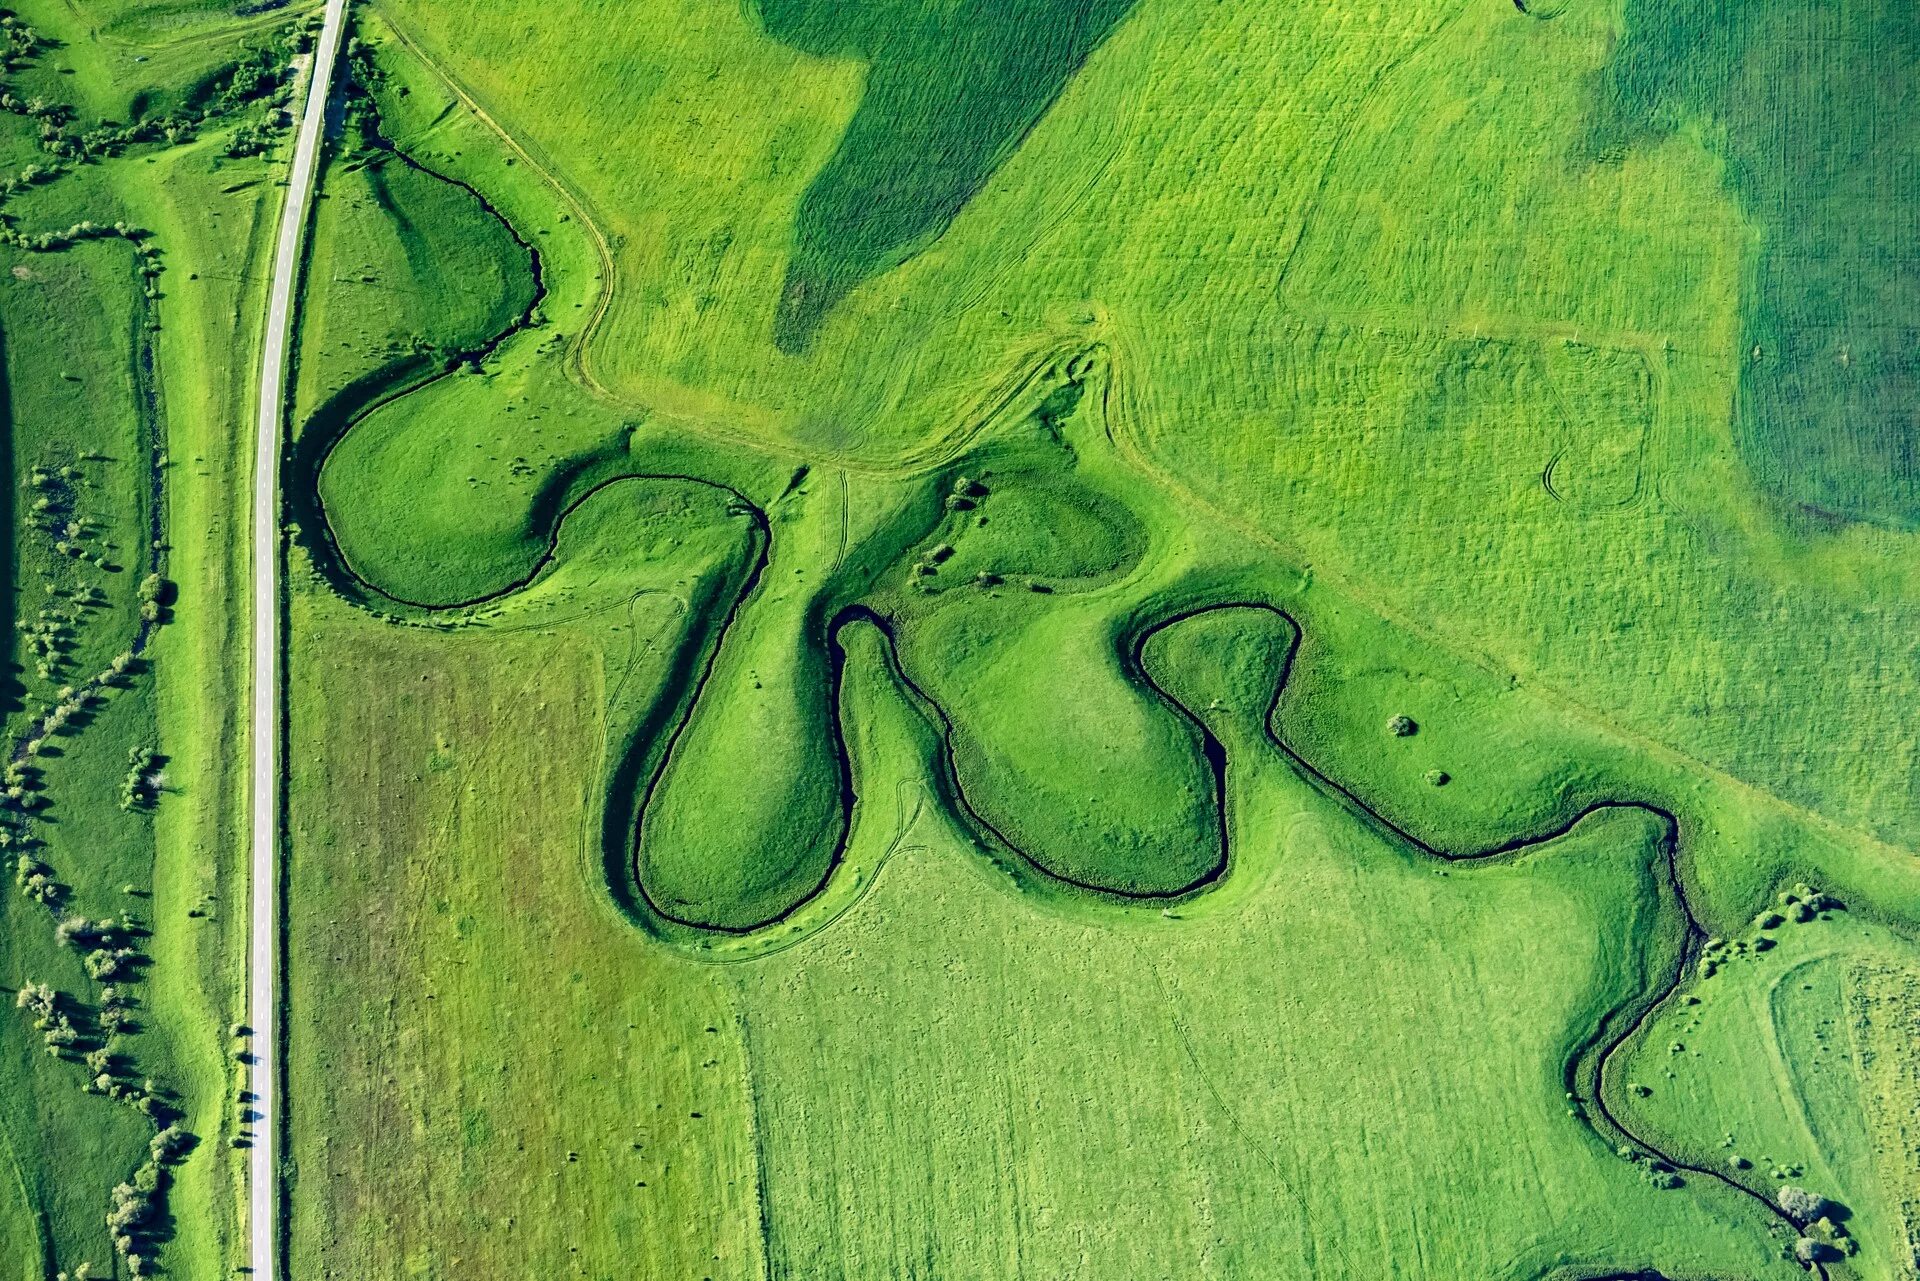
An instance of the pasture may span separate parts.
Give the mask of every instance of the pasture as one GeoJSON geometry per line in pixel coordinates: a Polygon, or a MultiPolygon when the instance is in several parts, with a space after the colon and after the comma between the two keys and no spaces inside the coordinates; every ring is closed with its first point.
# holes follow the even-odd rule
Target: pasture
{"type": "Polygon", "coordinates": [[[242,937],[226,912],[245,887],[233,861],[241,761],[228,753],[243,692],[233,643],[246,475],[236,447],[246,415],[254,258],[270,166],[244,140],[266,136],[292,41],[287,15],[238,21],[227,10],[191,31],[101,34],[93,7],[24,4],[9,18],[6,113],[0,120],[7,236],[0,316],[5,372],[8,665],[6,677],[6,909],[0,936],[0,982],[5,988],[0,1253],[6,1276],[218,1274],[237,1243],[234,1183],[246,1124],[233,1042],[242,937]]]}
{"type": "Polygon", "coordinates": [[[1915,968],[1920,801],[1910,764],[1917,585],[1896,439],[1902,296],[1782,236],[1812,189],[1874,261],[1904,262],[1906,224],[1843,209],[1910,170],[1886,131],[1839,158],[1820,140],[1888,108],[1880,70],[1916,33],[1892,5],[1716,21],[1706,8],[1417,4],[1273,14],[1216,5],[650,5],[613,23],[605,7],[381,1],[360,23],[362,76],[315,217],[291,475],[288,924],[291,1260],[297,1276],[395,1275],[1505,1277],[1911,1275],[1911,1058],[1898,1038],[1915,968]],[[1818,98],[1828,118],[1762,161],[1757,121],[1818,98]],[[1847,95],[1799,47],[1868,49],[1875,68],[1847,95]]]}

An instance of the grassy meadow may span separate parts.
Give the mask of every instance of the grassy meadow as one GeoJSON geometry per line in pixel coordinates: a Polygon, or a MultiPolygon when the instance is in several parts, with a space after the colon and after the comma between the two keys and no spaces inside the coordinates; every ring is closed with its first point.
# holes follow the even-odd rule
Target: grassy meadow
{"type": "MultiPolygon", "coordinates": [[[[820,318],[801,357],[776,342],[791,237],[870,99],[862,47],[908,41],[910,17],[868,19],[880,31],[813,34],[801,49],[748,6],[667,5],[612,32],[602,9],[396,3],[380,7],[582,204],[606,245],[616,285],[580,359],[591,384],[683,430],[881,468],[916,459],[1044,342],[1105,342],[1134,386],[1139,461],[1180,482],[1215,518],[1253,525],[1305,563],[1442,639],[1597,716],[1864,833],[1911,846],[1920,829],[1903,719],[1875,712],[1912,694],[1912,535],[1892,526],[1824,518],[1779,498],[1740,389],[1765,316],[1747,278],[1765,230],[1718,123],[1676,90],[1640,87],[1655,47],[1692,49],[1703,68],[1737,63],[1771,94],[1815,92],[1742,48],[1839,47],[1809,10],[1713,26],[1713,9],[1571,6],[1544,22],[1492,4],[1420,3],[1369,16],[1331,6],[1288,17],[1172,3],[1118,19],[1037,123],[944,231],[895,270],[875,274],[820,318]]],[[[1849,10],[1879,68],[1916,37],[1906,9],[1881,1],[1849,10]]],[[[1897,263],[1902,225],[1854,220],[1862,257],[1897,263]]],[[[1898,130],[1880,129],[1856,172],[1900,164],[1898,130]]],[[[1889,367],[1834,366],[1898,396],[1889,367]]],[[[1836,101],[1872,120],[1886,112],[1862,87],[1836,101]]],[[[500,486],[510,453],[477,482],[500,486]]]]}
{"type": "Polygon", "coordinates": [[[1902,458],[1904,188],[1898,69],[1916,22],[1883,0],[1848,11],[1415,3],[1384,10],[1101,3],[613,5],[381,1],[370,7],[308,259],[291,476],[288,926],[290,1263],[295,1276],[793,1277],[1758,1277],[1908,1278],[1915,1267],[1912,1005],[1920,939],[1911,468],[1902,458]]]}
{"type": "Polygon", "coordinates": [[[0,934],[0,987],[4,987],[0,1276],[222,1274],[242,1243],[237,1195],[246,1122],[230,1030],[239,1015],[245,881],[236,856],[244,823],[241,650],[252,323],[260,304],[254,259],[271,228],[272,164],[247,140],[268,138],[289,46],[289,14],[245,18],[199,5],[191,23],[136,19],[128,7],[29,4],[13,11],[0,139],[7,273],[0,277],[0,338],[5,358],[8,665],[6,675],[8,892],[0,934]],[[51,1015],[14,1003],[32,983],[54,992],[51,1015]]]}

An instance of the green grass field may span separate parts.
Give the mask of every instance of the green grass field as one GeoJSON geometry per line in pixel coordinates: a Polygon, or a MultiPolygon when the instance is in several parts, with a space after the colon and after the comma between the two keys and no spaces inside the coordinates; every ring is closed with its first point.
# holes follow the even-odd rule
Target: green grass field
{"type": "Polygon", "coordinates": [[[250,341],[269,161],[233,153],[240,134],[269,124],[288,19],[211,14],[192,28],[75,6],[23,4],[15,14],[0,144],[7,172],[0,330],[5,356],[8,665],[6,687],[8,889],[0,961],[8,1011],[0,1036],[0,1152],[0,1276],[149,1275],[221,1275],[240,1244],[235,1139],[246,1126],[228,1030],[237,1016],[244,873],[234,859],[244,761],[234,754],[242,692],[238,640],[250,341]],[[29,982],[57,991],[52,1017],[14,1003],[29,982]],[[121,1228],[107,1226],[121,1184],[140,1198],[121,1228]]]}
{"type": "Polygon", "coordinates": [[[1085,4],[657,6],[615,25],[600,7],[383,3],[366,15],[358,112],[385,142],[333,160],[310,263],[295,455],[289,1007],[294,1274],[762,1277],[1913,1276],[1912,1019],[1920,886],[1909,726],[1915,604],[1904,414],[1907,226],[1885,201],[1908,173],[1896,66],[1920,35],[1905,11],[1419,4],[1375,13],[1085,4]]]}
{"type": "MultiPolygon", "coordinates": [[[[1280,8],[1173,0],[360,1],[332,103],[299,282],[285,459],[284,1234],[287,1279],[641,1277],[675,1281],[1376,1278],[1911,1281],[1920,1275],[1920,736],[1920,471],[1915,471],[1917,16],[1909,5],[1465,0],[1280,8]]],[[[257,331],[312,7],[176,0],[27,0],[0,18],[0,486],[9,641],[0,835],[13,884],[0,925],[0,1278],[215,1277],[246,1270],[246,858],[248,539],[257,331]]]]}

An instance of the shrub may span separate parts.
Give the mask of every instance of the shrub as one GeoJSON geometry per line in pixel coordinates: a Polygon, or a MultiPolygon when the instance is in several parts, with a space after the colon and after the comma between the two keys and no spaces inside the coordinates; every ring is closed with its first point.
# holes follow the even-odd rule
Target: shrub
{"type": "Polygon", "coordinates": [[[1803,1188],[1793,1185],[1784,1185],[1776,1191],[1775,1203],[1780,1210],[1797,1223],[1807,1223],[1822,1216],[1828,1205],[1826,1199],[1803,1188]]]}
{"type": "Polygon", "coordinates": [[[153,771],[159,757],[151,748],[135,747],[129,752],[127,773],[123,780],[120,795],[120,807],[125,810],[150,806],[157,798],[157,779],[153,771]]]}
{"type": "Polygon", "coordinates": [[[175,1123],[166,1127],[153,1136],[149,1143],[150,1153],[155,1165],[166,1165],[178,1160],[185,1152],[191,1141],[191,1136],[175,1123]]]}
{"type": "Polygon", "coordinates": [[[98,948],[87,954],[84,964],[89,976],[98,981],[112,980],[124,973],[126,963],[134,955],[132,949],[123,947],[118,949],[98,948]]]}
{"type": "Polygon", "coordinates": [[[1825,1243],[1806,1237],[1801,1237],[1794,1243],[1794,1258],[1805,1265],[1832,1261],[1839,1257],[1838,1253],[1825,1243]]]}
{"type": "Polygon", "coordinates": [[[27,1010],[42,1019],[50,1019],[55,1012],[58,998],[56,993],[49,985],[28,981],[18,992],[16,998],[16,1008],[27,1010]]]}
{"type": "Polygon", "coordinates": [[[150,1196],[130,1183],[122,1183],[115,1186],[112,1193],[113,1208],[106,1214],[105,1224],[115,1236],[115,1245],[123,1255],[131,1249],[131,1231],[143,1225],[151,1216],[152,1206],[150,1196]]]}

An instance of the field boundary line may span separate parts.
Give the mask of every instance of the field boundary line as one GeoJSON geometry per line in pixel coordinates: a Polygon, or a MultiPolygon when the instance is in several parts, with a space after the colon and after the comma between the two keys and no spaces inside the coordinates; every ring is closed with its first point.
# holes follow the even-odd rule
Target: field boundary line
{"type": "Polygon", "coordinates": [[[587,352],[612,304],[617,278],[617,267],[608,238],[589,208],[584,196],[532,151],[533,144],[524,142],[504,127],[460,78],[425,48],[421,38],[408,32],[400,20],[383,12],[384,23],[398,41],[454,95],[456,99],[560,196],[586,231],[600,265],[602,277],[594,308],[568,346],[568,365],[590,392],[613,404],[626,404],[591,371],[587,352]]]}

